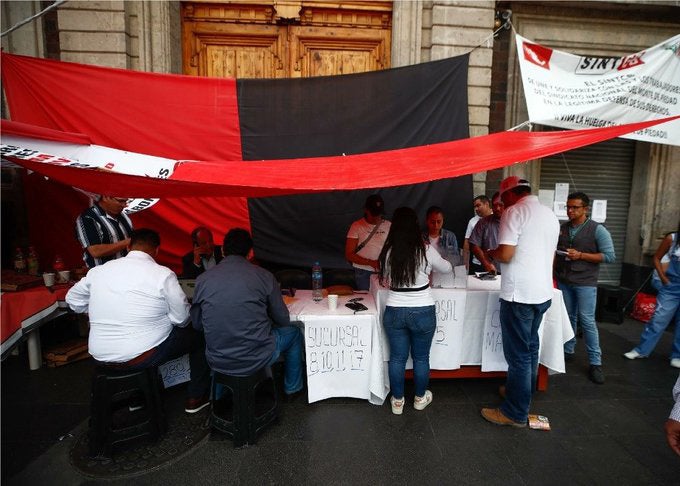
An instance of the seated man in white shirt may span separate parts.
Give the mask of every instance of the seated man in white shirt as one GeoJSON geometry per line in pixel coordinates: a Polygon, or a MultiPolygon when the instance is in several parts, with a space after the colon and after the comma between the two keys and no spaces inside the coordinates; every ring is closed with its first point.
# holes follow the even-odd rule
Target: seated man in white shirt
{"type": "Polygon", "coordinates": [[[158,253],[160,242],[158,233],[149,229],[140,229],[133,232],[126,256],[93,268],[66,294],[66,302],[77,313],[89,312],[90,323],[89,352],[97,362],[108,366],[133,371],[159,365],[190,352],[191,377],[185,409],[186,413],[195,413],[209,404],[210,375],[205,355],[205,343],[202,333],[196,331],[189,325],[189,305],[174,273],[168,268],[157,264],[154,259],[158,253]]]}

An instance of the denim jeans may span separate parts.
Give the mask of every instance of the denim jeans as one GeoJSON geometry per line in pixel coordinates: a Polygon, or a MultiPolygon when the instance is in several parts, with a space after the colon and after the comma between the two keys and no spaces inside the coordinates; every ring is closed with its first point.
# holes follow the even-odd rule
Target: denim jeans
{"type": "Polygon", "coordinates": [[[538,304],[528,304],[506,301],[501,298],[500,316],[503,344],[503,349],[508,368],[506,383],[506,397],[500,408],[505,415],[515,421],[525,423],[527,420],[532,394],[535,389],[537,375],[539,342],[538,331],[544,313],[551,306],[551,300],[538,304]]]}
{"type": "Polygon", "coordinates": [[[203,334],[189,326],[184,328],[174,327],[168,337],[158,345],[155,352],[145,360],[132,366],[127,366],[123,368],[134,371],[161,365],[168,361],[182,356],[189,352],[190,366],[190,381],[187,391],[188,398],[201,398],[209,394],[210,382],[210,369],[205,356],[205,342],[203,334]]]}
{"type": "Polygon", "coordinates": [[[375,272],[357,268],[354,268],[355,276],[356,290],[369,290],[370,284],[370,278],[375,272]]]}
{"type": "Polygon", "coordinates": [[[390,346],[390,355],[388,368],[391,391],[394,398],[399,399],[404,398],[404,379],[405,367],[410,351],[413,361],[413,372],[416,396],[424,397],[429,381],[429,358],[431,345],[436,327],[435,305],[419,307],[386,307],[383,319],[383,325],[387,334],[390,346]]]}
{"type": "Polygon", "coordinates": [[[562,292],[565,306],[569,316],[574,333],[574,337],[564,345],[564,352],[570,354],[575,353],[577,324],[582,328],[590,365],[601,365],[601,349],[599,343],[599,333],[595,319],[595,315],[597,300],[597,287],[591,286],[580,286],[567,284],[558,281],[558,287],[562,292]]]}
{"type": "Polygon", "coordinates": [[[655,311],[651,319],[645,327],[641,335],[639,345],[634,349],[643,356],[649,356],[655,347],[664,331],[674,318],[675,324],[674,338],[671,353],[671,359],[680,358],[680,282],[676,282],[663,285],[657,295],[657,299],[655,311]]]}
{"type": "Polygon", "coordinates": [[[272,332],[276,339],[276,348],[268,364],[272,365],[278,360],[280,355],[284,355],[284,392],[289,395],[298,392],[303,388],[302,365],[302,334],[299,328],[295,326],[273,327],[272,332]]]}

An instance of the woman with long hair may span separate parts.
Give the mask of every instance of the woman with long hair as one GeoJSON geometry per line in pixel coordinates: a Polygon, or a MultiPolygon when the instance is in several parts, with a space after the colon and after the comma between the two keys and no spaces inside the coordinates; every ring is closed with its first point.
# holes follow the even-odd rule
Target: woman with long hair
{"type": "Polygon", "coordinates": [[[656,307],[652,317],[643,330],[638,346],[623,355],[629,359],[646,358],[651,354],[662,334],[672,320],[676,321],[670,362],[672,367],[680,368],[680,225],[680,221],[677,232],[669,233],[662,241],[653,258],[654,265],[659,277],[661,286],[658,290],[656,307]],[[662,259],[667,255],[670,261],[666,269],[662,264],[662,259]]]}
{"type": "Polygon", "coordinates": [[[433,269],[443,273],[452,271],[451,264],[442,258],[435,248],[424,242],[415,211],[407,207],[402,207],[395,210],[390,230],[379,258],[379,276],[382,285],[390,287],[383,319],[383,324],[390,344],[389,377],[392,394],[391,399],[392,412],[398,415],[402,414],[405,402],[404,391],[404,380],[405,366],[410,352],[413,359],[413,370],[415,389],[414,409],[422,410],[432,402],[433,397],[431,391],[427,390],[430,369],[429,364],[430,349],[436,326],[435,307],[429,284],[429,275],[433,269]]]}

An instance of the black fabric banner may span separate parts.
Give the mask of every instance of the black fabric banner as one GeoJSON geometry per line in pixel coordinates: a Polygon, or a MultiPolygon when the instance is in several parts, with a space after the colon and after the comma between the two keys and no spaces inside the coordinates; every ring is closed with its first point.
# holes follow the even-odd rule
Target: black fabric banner
{"type": "MultiPolygon", "coordinates": [[[[321,156],[362,153],[424,145],[468,137],[467,77],[468,55],[394,69],[359,74],[298,79],[262,80],[237,80],[243,160],[255,160],[321,156]]],[[[396,207],[409,206],[417,210],[424,225],[424,213],[429,205],[441,205],[445,211],[445,227],[455,232],[461,244],[468,219],[472,216],[471,207],[472,192],[471,176],[404,187],[362,191],[342,191],[320,194],[249,199],[249,207],[256,257],[282,265],[306,266],[318,259],[325,268],[349,267],[344,258],[345,236],[351,222],[363,216],[363,205],[367,195],[378,191],[385,200],[388,220],[396,207]]],[[[378,183],[382,174],[374,174],[378,183]]]]}

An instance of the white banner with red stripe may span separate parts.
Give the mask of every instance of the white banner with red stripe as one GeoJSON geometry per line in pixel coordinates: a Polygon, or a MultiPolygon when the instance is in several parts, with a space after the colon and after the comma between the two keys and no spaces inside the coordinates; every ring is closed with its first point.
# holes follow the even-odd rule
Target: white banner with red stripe
{"type": "MultiPolygon", "coordinates": [[[[680,114],[680,34],[657,45],[631,55],[621,57],[579,56],[542,46],[517,35],[516,43],[530,122],[569,129],[613,126],[663,118],[680,114]]],[[[676,120],[659,126],[650,127],[622,136],[630,139],[672,145],[680,145],[680,121],[676,120]]]]}

